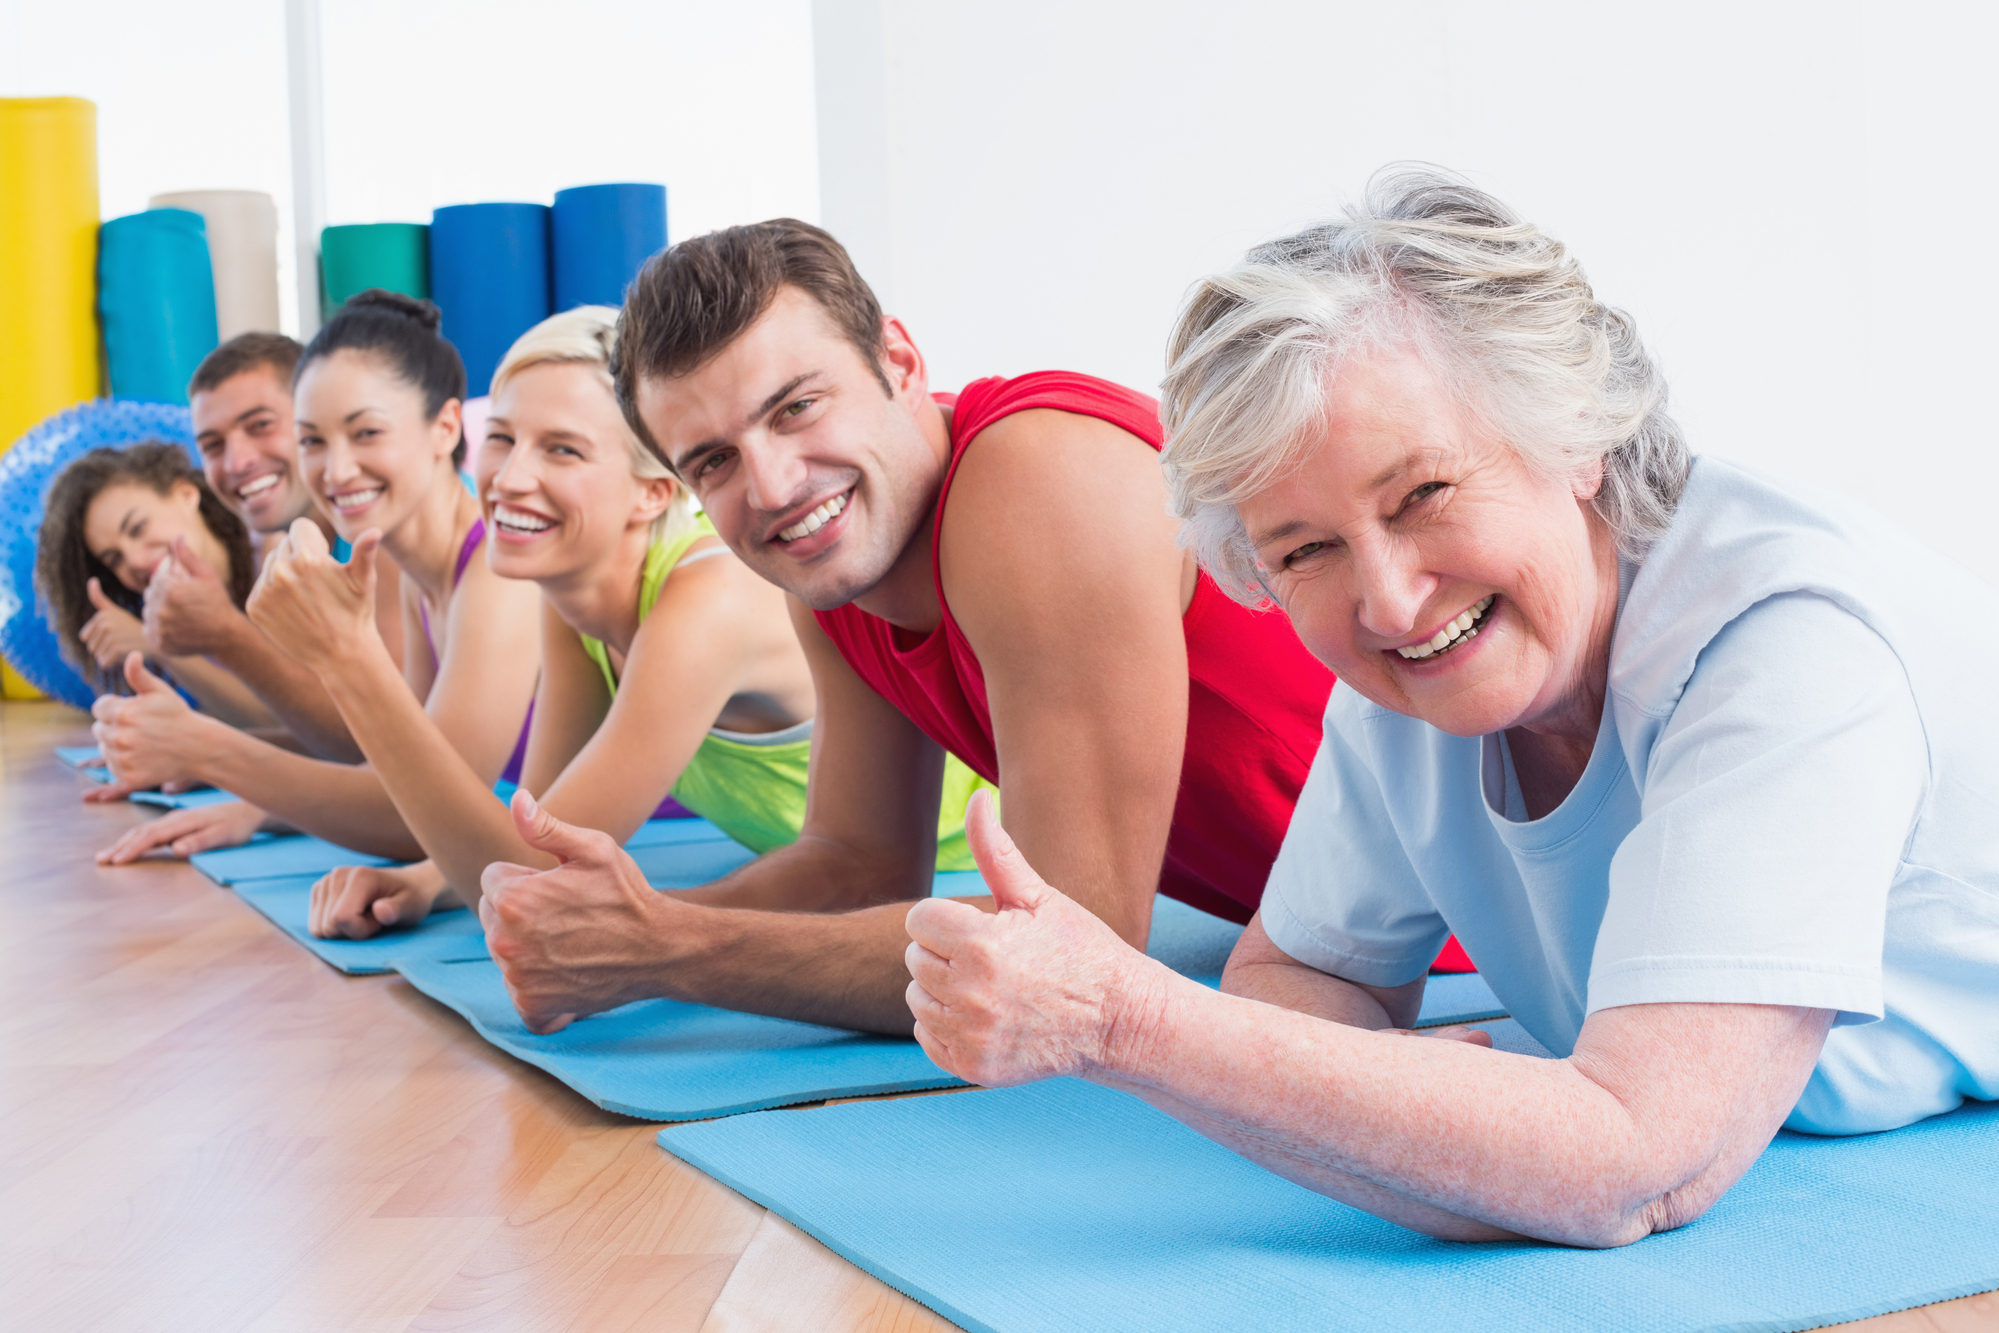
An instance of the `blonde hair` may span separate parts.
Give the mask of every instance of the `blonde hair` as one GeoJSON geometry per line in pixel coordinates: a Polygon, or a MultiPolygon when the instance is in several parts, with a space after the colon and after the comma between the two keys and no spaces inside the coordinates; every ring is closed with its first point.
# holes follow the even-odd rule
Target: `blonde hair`
{"type": "Polygon", "coordinates": [[[1626,556],[1639,559],[1670,522],[1689,473],[1690,451],[1666,408],[1667,387],[1628,314],[1597,301],[1579,265],[1562,244],[1452,173],[1422,164],[1396,164],[1379,171],[1346,217],[1258,247],[1231,270],[1196,284],[1178,315],[1169,345],[1161,414],[1171,436],[1162,457],[1182,538],[1230,595],[1255,605],[1268,594],[1235,505],[1280,480],[1301,460],[1327,410],[1329,389],[1341,363],[1375,349],[1407,345],[1432,367],[1462,405],[1497,429],[1521,458],[1549,475],[1576,476],[1601,466],[1602,481],[1593,502],[1626,556]]]}
{"type": "MultiPolygon", "coordinates": [[[[590,365],[615,404],[616,394],[612,373],[618,311],[605,306],[585,305],[551,316],[532,327],[512,345],[492,376],[490,393],[496,398],[508,382],[527,368],[547,364],[590,365]]],[[[621,415],[621,435],[633,476],[641,480],[669,479],[675,483],[675,494],[668,506],[653,522],[650,537],[652,544],[669,543],[684,534],[695,522],[692,495],[674,474],[624,423],[621,415]]]]}

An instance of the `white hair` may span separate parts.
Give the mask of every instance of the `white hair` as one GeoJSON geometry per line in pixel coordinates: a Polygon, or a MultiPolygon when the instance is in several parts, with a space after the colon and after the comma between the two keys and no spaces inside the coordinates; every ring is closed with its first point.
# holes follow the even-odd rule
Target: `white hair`
{"type": "Polygon", "coordinates": [[[1597,301],[1579,265],[1559,243],[1453,173],[1421,164],[1395,164],[1377,173],[1345,217],[1260,246],[1232,269],[1197,284],[1181,308],[1169,344],[1161,410],[1170,438],[1162,457],[1182,540],[1228,593],[1252,605],[1267,600],[1267,588],[1236,507],[1295,469],[1322,427],[1339,365],[1369,351],[1406,346],[1428,363],[1461,406],[1495,430],[1529,465],[1549,475],[1572,477],[1602,468],[1594,504],[1626,556],[1638,559],[1668,526],[1686,482],[1691,457],[1678,427],[1666,411],[1667,387],[1628,314],[1597,301]]]}
{"type": "MultiPolygon", "coordinates": [[[[509,381],[528,368],[548,364],[573,364],[593,367],[615,406],[616,392],[611,370],[618,311],[606,306],[584,305],[553,315],[532,327],[513,343],[492,376],[490,392],[495,399],[509,381]]],[[[619,411],[619,427],[633,477],[643,481],[665,478],[674,481],[675,495],[665,511],[652,523],[651,542],[672,542],[695,523],[692,497],[684,483],[632,432],[619,411]]]]}

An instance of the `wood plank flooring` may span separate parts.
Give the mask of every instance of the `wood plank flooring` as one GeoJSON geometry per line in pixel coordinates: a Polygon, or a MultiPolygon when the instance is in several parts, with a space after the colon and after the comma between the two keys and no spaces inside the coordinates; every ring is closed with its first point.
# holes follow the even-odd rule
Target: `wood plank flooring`
{"type": "MultiPolygon", "coordinates": [[[[547,1076],[488,1047],[459,1018],[394,978],[345,978],[311,958],[233,896],[178,862],[101,870],[89,855],[152,810],[80,803],[84,783],[52,758],[52,746],[90,742],[83,717],[55,704],[0,704],[0,1326],[40,1330],[676,1330],[936,1333],[954,1326],[842,1260],[794,1227],[656,1148],[654,1127],[597,1110],[547,1076]]],[[[1878,1333],[1996,1333],[1999,1296],[1981,1296],[1848,1326],[1878,1333]]]]}

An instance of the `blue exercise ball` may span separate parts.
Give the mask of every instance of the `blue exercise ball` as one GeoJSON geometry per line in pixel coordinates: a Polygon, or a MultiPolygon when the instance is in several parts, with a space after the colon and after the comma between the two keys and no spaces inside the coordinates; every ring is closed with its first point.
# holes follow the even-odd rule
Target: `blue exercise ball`
{"type": "Polygon", "coordinates": [[[105,399],[69,408],[37,425],[0,456],[0,653],[23,677],[46,695],[88,710],[95,692],[62,656],[48,614],[34,587],[37,541],[49,491],[56,477],[73,461],[96,447],[123,447],[149,440],[181,444],[199,467],[189,409],[172,404],[105,399]]]}

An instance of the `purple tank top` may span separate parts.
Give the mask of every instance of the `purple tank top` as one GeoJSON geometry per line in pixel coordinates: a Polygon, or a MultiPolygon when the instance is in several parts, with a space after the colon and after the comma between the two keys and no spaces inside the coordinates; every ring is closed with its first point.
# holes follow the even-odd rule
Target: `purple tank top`
{"type": "MultiPolygon", "coordinates": [[[[531,699],[516,745],[500,778],[504,781],[517,784],[520,778],[533,719],[533,703],[531,699]]],[[[453,594],[485,536],[484,518],[478,518],[469,529],[456,561],[453,585],[453,594]]],[[[419,597],[420,617],[426,640],[435,661],[437,657],[425,600],[419,597]]]]}

